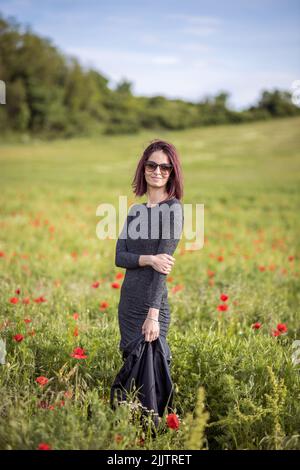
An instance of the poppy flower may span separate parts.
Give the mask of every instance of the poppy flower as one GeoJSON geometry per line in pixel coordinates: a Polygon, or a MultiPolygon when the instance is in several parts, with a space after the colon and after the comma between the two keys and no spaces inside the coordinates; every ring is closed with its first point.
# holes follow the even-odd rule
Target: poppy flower
{"type": "Polygon", "coordinates": [[[281,334],[279,330],[275,329],[277,330],[272,330],[272,336],[276,337],[280,335],[281,334]]]}
{"type": "Polygon", "coordinates": [[[260,326],[263,325],[259,322],[256,322],[252,324],[252,328],[254,329],[258,329],[262,327],[260,326]]]}
{"type": "Polygon", "coordinates": [[[102,310],[106,310],[104,309],[108,308],[109,305],[108,302],[104,301],[100,303],[99,309],[102,310]]]}
{"type": "Polygon", "coordinates": [[[228,296],[225,294],[223,294],[220,296],[220,300],[225,301],[229,300],[228,299],[228,296]]]}
{"type": "Polygon", "coordinates": [[[217,307],[219,311],[225,311],[230,307],[226,304],[219,304],[221,305],[217,305],[219,306],[217,307]]]}
{"type": "Polygon", "coordinates": [[[167,415],[166,420],[167,425],[169,428],[177,430],[179,427],[179,420],[177,415],[173,413],[167,415]]]}
{"type": "Polygon", "coordinates": [[[179,284],[175,285],[172,289],[172,293],[175,293],[183,289],[183,285],[182,284],[179,284]]]}
{"type": "Polygon", "coordinates": [[[85,353],[85,349],[78,347],[77,348],[76,347],[71,355],[71,357],[73,357],[77,359],[83,359],[87,358],[87,355],[85,353]]]}
{"type": "Polygon", "coordinates": [[[117,282],[113,282],[112,284],[111,282],[111,287],[113,288],[117,288],[115,289],[120,288],[120,284],[117,282]]]}
{"type": "Polygon", "coordinates": [[[77,337],[79,333],[78,328],[78,327],[77,325],[74,329],[73,334],[73,336],[77,337]]]}
{"type": "Polygon", "coordinates": [[[24,321],[27,325],[29,323],[32,322],[32,320],[27,318],[25,318],[24,321]]]}
{"type": "Polygon", "coordinates": [[[21,342],[24,338],[25,337],[21,334],[17,334],[13,336],[13,339],[17,342],[21,342]]]}
{"type": "Polygon", "coordinates": [[[281,323],[277,324],[277,330],[281,333],[285,333],[289,330],[288,329],[285,323],[281,323]]]}
{"type": "Polygon", "coordinates": [[[30,298],[29,297],[25,297],[22,301],[23,304],[29,304],[30,302],[30,298]]]}
{"type": "Polygon", "coordinates": [[[75,312],[74,314],[73,312],[73,318],[76,320],[78,320],[79,316],[79,313],[75,312]]]}
{"type": "Polygon", "coordinates": [[[10,303],[17,304],[19,302],[19,298],[17,297],[13,297],[11,298],[10,299],[10,303]]]}
{"type": "Polygon", "coordinates": [[[21,291],[20,290],[19,288],[15,290],[15,292],[18,296],[19,295],[21,291]]]}
{"type": "Polygon", "coordinates": [[[118,279],[122,279],[124,276],[125,275],[121,272],[120,272],[116,274],[115,278],[118,279]]]}
{"type": "Polygon", "coordinates": [[[39,450],[52,450],[51,446],[48,444],[43,442],[39,444],[38,449],[39,450]]]}
{"type": "Polygon", "coordinates": [[[95,281],[92,285],[93,288],[98,288],[100,284],[100,282],[99,281],[95,281]]]}
{"type": "Polygon", "coordinates": [[[40,296],[34,299],[34,302],[39,303],[46,302],[46,300],[43,295],[40,296]]]}
{"type": "Polygon", "coordinates": [[[42,387],[48,383],[49,381],[50,380],[46,377],[44,376],[40,376],[38,377],[37,377],[35,381],[42,387]]]}

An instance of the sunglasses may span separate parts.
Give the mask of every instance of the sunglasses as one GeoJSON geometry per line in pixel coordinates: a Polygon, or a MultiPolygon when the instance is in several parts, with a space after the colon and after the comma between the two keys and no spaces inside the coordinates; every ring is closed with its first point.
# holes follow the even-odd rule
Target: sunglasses
{"type": "Polygon", "coordinates": [[[174,165],[162,163],[164,164],[159,164],[153,161],[148,161],[144,164],[146,171],[150,172],[154,172],[155,171],[157,167],[159,167],[162,174],[163,175],[169,174],[172,170],[174,165]]]}

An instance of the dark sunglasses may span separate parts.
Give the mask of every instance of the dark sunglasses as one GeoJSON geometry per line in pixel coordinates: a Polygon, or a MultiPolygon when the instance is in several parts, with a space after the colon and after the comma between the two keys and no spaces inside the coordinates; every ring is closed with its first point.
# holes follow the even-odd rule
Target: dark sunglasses
{"type": "Polygon", "coordinates": [[[157,167],[159,167],[162,174],[165,174],[170,173],[173,168],[173,165],[169,164],[159,164],[153,161],[146,161],[144,165],[145,165],[146,170],[150,172],[154,172],[155,171],[157,167]]]}

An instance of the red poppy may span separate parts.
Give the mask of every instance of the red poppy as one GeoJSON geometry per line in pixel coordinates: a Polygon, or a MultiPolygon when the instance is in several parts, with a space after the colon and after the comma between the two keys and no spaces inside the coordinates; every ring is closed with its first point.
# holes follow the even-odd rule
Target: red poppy
{"type": "Polygon", "coordinates": [[[100,282],[99,281],[95,281],[92,285],[93,288],[98,288],[100,284],[100,282]]]}
{"type": "Polygon", "coordinates": [[[71,357],[73,357],[77,359],[83,359],[87,358],[87,354],[86,356],[85,351],[83,348],[77,347],[77,349],[76,347],[71,355],[71,357]]]}
{"type": "Polygon", "coordinates": [[[2,251],[0,251],[0,257],[4,257],[5,255],[6,254],[2,251]]]}
{"type": "Polygon", "coordinates": [[[175,293],[183,289],[183,285],[182,284],[178,284],[176,285],[172,288],[172,292],[175,293]]]}
{"type": "Polygon", "coordinates": [[[260,264],[259,269],[261,272],[262,272],[266,270],[266,267],[261,265],[260,264]]]}
{"type": "Polygon", "coordinates": [[[125,275],[121,272],[120,272],[116,274],[115,278],[118,279],[122,279],[124,276],[125,275]]]}
{"type": "Polygon", "coordinates": [[[279,330],[272,330],[272,336],[276,337],[280,335],[281,334],[279,330]]]}
{"type": "Polygon", "coordinates": [[[51,446],[48,444],[43,442],[39,444],[38,449],[39,450],[52,450],[51,446]]]}
{"type": "Polygon", "coordinates": [[[100,310],[104,310],[109,307],[109,306],[108,302],[104,301],[103,300],[100,304],[99,308],[100,310]]]}
{"type": "Polygon", "coordinates": [[[29,323],[32,322],[32,320],[27,318],[25,318],[24,321],[27,325],[29,323]]]}
{"type": "Polygon", "coordinates": [[[21,342],[24,338],[25,337],[21,334],[17,334],[13,336],[13,339],[17,342],[21,342]]]}
{"type": "Polygon", "coordinates": [[[31,298],[27,297],[23,299],[22,302],[24,304],[29,304],[30,303],[30,299],[31,298]]]}
{"type": "Polygon", "coordinates": [[[252,328],[255,329],[259,329],[262,325],[260,322],[256,322],[252,324],[252,328]]]}
{"type": "Polygon", "coordinates": [[[43,376],[38,376],[40,377],[37,377],[35,381],[42,387],[48,383],[49,379],[47,377],[43,376]]]}
{"type": "Polygon", "coordinates": [[[117,433],[114,437],[114,441],[117,443],[118,443],[122,442],[123,438],[123,437],[122,435],[118,433],[118,435],[117,433]]]}
{"type": "Polygon", "coordinates": [[[215,274],[215,272],[209,269],[207,271],[208,277],[213,277],[215,274]]]}
{"type": "Polygon", "coordinates": [[[279,323],[277,326],[277,330],[281,333],[285,333],[289,330],[288,329],[285,323],[279,323]]]}
{"type": "Polygon", "coordinates": [[[34,299],[34,302],[38,303],[45,302],[46,302],[46,300],[43,295],[40,296],[34,299]]]}
{"type": "Polygon", "coordinates": [[[76,320],[78,320],[79,316],[79,313],[75,312],[74,314],[73,312],[73,318],[76,320]]]}
{"type": "Polygon", "coordinates": [[[17,304],[19,302],[19,298],[17,297],[13,297],[11,298],[10,299],[10,303],[17,304]]]}
{"type": "Polygon", "coordinates": [[[226,304],[221,304],[219,305],[218,305],[217,309],[220,311],[225,311],[230,307],[226,304]]]}
{"type": "Polygon", "coordinates": [[[224,257],[221,255],[217,257],[217,260],[220,262],[224,260],[224,257]]]}
{"type": "Polygon", "coordinates": [[[167,415],[166,420],[167,425],[169,428],[177,430],[179,427],[179,420],[177,415],[173,413],[167,415]]]}
{"type": "Polygon", "coordinates": [[[229,297],[225,294],[223,294],[220,296],[220,300],[225,301],[227,301],[229,297]]]}
{"type": "Polygon", "coordinates": [[[19,288],[15,290],[15,292],[18,296],[19,295],[21,291],[20,290],[19,288]]]}
{"type": "Polygon", "coordinates": [[[117,282],[113,282],[112,284],[111,282],[111,287],[113,288],[117,288],[115,289],[120,288],[120,284],[117,282]]]}
{"type": "Polygon", "coordinates": [[[79,333],[79,332],[77,325],[74,329],[73,334],[73,336],[77,337],[79,333]]]}

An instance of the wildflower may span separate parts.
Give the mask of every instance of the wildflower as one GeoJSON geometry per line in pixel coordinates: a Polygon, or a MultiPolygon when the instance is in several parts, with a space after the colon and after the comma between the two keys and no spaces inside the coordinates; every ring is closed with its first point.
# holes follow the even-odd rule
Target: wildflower
{"type": "Polygon", "coordinates": [[[262,327],[260,326],[263,325],[259,322],[256,322],[252,324],[252,328],[254,329],[258,329],[262,327]]]}
{"type": "Polygon", "coordinates": [[[280,323],[278,324],[277,325],[277,330],[281,333],[286,333],[288,329],[285,323],[280,323]]]}
{"type": "Polygon", "coordinates": [[[19,298],[17,297],[13,297],[11,298],[10,299],[10,303],[17,304],[19,302],[19,298]]]}
{"type": "Polygon", "coordinates": [[[225,311],[230,307],[226,304],[221,304],[219,305],[218,305],[217,309],[220,311],[225,311]]]}
{"type": "Polygon", "coordinates": [[[79,313],[75,312],[74,314],[73,312],[73,318],[76,320],[78,320],[79,316],[79,313]]]}
{"type": "Polygon", "coordinates": [[[121,272],[118,272],[115,277],[117,279],[122,279],[124,276],[125,275],[121,272]]]}
{"type": "Polygon", "coordinates": [[[37,377],[35,381],[42,387],[48,383],[49,379],[47,377],[43,376],[38,376],[40,377],[37,377]]]}
{"type": "Polygon", "coordinates": [[[85,351],[83,348],[77,347],[77,349],[76,347],[71,355],[71,357],[73,357],[77,359],[83,359],[87,358],[87,354],[86,356],[85,351]]]}
{"type": "Polygon", "coordinates": [[[225,294],[223,294],[220,296],[220,300],[225,301],[229,300],[228,299],[228,296],[225,294]]]}
{"type": "Polygon", "coordinates": [[[25,337],[21,334],[17,334],[13,336],[13,339],[17,342],[21,342],[24,338],[25,337]]]}
{"type": "Polygon", "coordinates": [[[52,450],[51,446],[48,444],[43,442],[39,444],[38,449],[39,450],[52,450]]]}
{"type": "Polygon", "coordinates": [[[169,428],[177,430],[179,427],[179,420],[176,414],[172,413],[170,414],[168,414],[166,418],[167,425],[169,428]]]}
{"type": "Polygon", "coordinates": [[[104,301],[102,302],[101,303],[99,308],[100,310],[104,310],[109,306],[108,302],[104,301]]]}
{"type": "Polygon", "coordinates": [[[98,288],[100,284],[100,282],[99,281],[95,281],[92,285],[93,288],[98,288]]]}
{"type": "Polygon", "coordinates": [[[115,289],[120,288],[120,284],[117,282],[113,282],[112,284],[111,282],[111,287],[113,288],[117,288],[115,289]]]}

